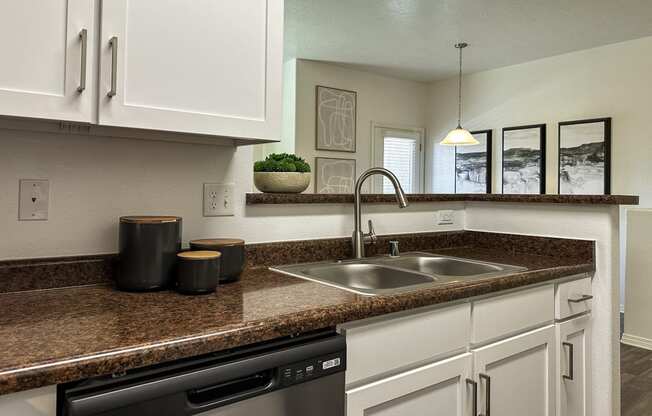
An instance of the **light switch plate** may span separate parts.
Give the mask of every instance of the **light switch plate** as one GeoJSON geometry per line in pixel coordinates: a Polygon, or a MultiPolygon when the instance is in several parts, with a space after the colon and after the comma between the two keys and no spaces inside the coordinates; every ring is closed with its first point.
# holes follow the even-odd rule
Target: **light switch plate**
{"type": "Polygon", "coordinates": [[[203,214],[205,217],[218,216],[233,216],[234,214],[233,200],[234,188],[234,184],[208,183],[204,183],[203,194],[203,214]]]}
{"type": "Polygon", "coordinates": [[[441,210],[439,211],[438,212],[438,220],[437,224],[440,225],[450,225],[454,224],[454,211],[452,210],[441,210]]]}
{"type": "Polygon", "coordinates": [[[19,212],[18,219],[22,221],[43,220],[48,220],[49,202],[49,181],[42,179],[38,180],[24,179],[19,180],[19,212]]]}

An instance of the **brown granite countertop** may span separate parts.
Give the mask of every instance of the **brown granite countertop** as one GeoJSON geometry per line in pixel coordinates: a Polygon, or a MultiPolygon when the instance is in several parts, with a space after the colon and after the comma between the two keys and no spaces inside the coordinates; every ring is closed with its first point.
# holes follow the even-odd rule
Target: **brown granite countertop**
{"type": "Polygon", "coordinates": [[[332,327],[345,322],[413,308],[442,303],[541,282],[594,270],[594,261],[570,256],[545,256],[467,247],[434,249],[440,253],[525,266],[528,271],[504,277],[460,283],[391,296],[365,297],[342,290],[272,272],[264,267],[253,267],[246,270],[240,282],[222,286],[215,294],[194,297],[184,296],[170,291],[138,294],[119,292],[108,285],[98,285],[0,294],[0,394],[117,372],[129,369],[236,347],[318,329],[332,327]]]}
{"type": "MultiPolygon", "coordinates": [[[[510,203],[536,203],[559,204],[606,205],[639,205],[639,197],[631,195],[554,195],[550,194],[540,195],[479,194],[407,194],[408,202],[487,202],[510,203]]],[[[353,194],[315,194],[303,193],[299,194],[273,193],[246,193],[246,205],[271,204],[308,204],[353,203],[353,194]]],[[[366,203],[386,204],[396,202],[395,196],[391,194],[362,194],[362,201],[366,203]]]]}

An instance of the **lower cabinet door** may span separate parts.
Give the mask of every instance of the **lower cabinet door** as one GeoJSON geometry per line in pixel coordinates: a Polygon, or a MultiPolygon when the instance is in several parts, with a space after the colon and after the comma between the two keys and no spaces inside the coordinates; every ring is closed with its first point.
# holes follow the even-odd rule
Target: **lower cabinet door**
{"type": "Polygon", "coordinates": [[[411,416],[435,414],[450,416],[470,416],[474,391],[473,385],[467,381],[471,374],[471,354],[466,353],[449,359],[430,364],[356,388],[346,391],[346,400],[347,416],[411,416]]]}
{"type": "Polygon", "coordinates": [[[585,315],[556,325],[557,353],[557,416],[591,416],[591,370],[590,366],[591,352],[591,315],[585,315]]]}
{"type": "Polygon", "coordinates": [[[473,350],[474,362],[474,378],[478,383],[478,400],[479,414],[484,415],[515,416],[555,416],[555,328],[553,324],[543,328],[520,335],[473,350]]]}

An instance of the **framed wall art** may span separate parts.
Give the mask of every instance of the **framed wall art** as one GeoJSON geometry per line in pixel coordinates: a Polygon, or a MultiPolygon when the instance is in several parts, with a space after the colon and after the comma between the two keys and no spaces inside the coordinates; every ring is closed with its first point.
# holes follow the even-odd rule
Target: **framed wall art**
{"type": "Polygon", "coordinates": [[[541,124],[533,125],[503,128],[502,147],[502,193],[507,194],[545,194],[545,186],[546,124],[541,124]]]}
{"type": "Polygon", "coordinates": [[[558,181],[560,194],[574,194],[597,195],[610,194],[611,190],[610,176],[611,170],[611,118],[594,119],[560,122],[558,126],[559,148],[559,164],[558,181]]]}
{"type": "Polygon", "coordinates": [[[467,146],[456,146],[455,151],[455,193],[464,194],[471,193],[490,194],[492,189],[492,130],[484,130],[480,131],[475,131],[470,133],[481,143],[477,145],[467,146]]]}
{"type": "Polygon", "coordinates": [[[357,93],[353,91],[349,91],[340,89],[322,86],[316,86],[316,149],[321,150],[351,152],[356,152],[356,127],[357,105],[357,93]]]}
{"type": "Polygon", "coordinates": [[[356,159],[329,158],[325,157],[317,157],[315,160],[315,193],[328,194],[342,194],[353,193],[356,177],[356,159]]]}

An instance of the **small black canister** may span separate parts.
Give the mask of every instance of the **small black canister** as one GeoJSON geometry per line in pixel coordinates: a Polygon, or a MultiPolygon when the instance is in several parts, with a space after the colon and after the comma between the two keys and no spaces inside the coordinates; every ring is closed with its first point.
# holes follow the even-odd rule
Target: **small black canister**
{"type": "Polygon", "coordinates": [[[203,239],[191,240],[189,244],[192,250],[206,250],[217,251],[222,254],[220,261],[220,275],[219,279],[220,283],[226,283],[238,281],[239,277],[243,270],[245,265],[245,243],[243,239],[225,238],[217,238],[213,239],[203,239]]]}
{"type": "Polygon", "coordinates": [[[116,282],[118,289],[128,291],[143,291],[164,289],[172,286],[175,277],[176,255],[181,250],[182,218],[173,216],[126,216],[120,218],[119,235],[120,261],[119,271],[116,282]]]}
{"type": "Polygon", "coordinates": [[[214,251],[186,251],[178,254],[177,279],[177,290],[182,293],[187,294],[204,294],[214,292],[218,286],[219,281],[220,261],[221,253],[214,251]]]}

